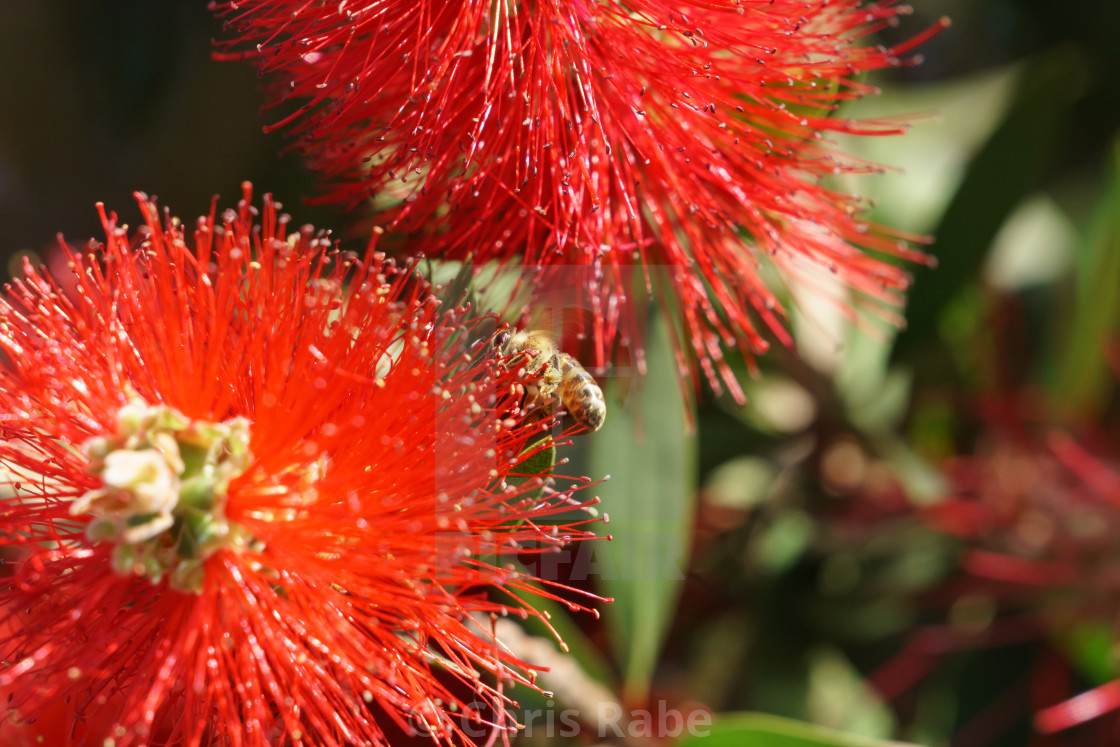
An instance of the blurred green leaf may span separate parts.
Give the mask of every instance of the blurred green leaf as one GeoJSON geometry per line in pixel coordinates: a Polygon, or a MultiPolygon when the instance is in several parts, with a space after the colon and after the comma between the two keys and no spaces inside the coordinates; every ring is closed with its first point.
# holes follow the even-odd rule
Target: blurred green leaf
{"type": "Polygon", "coordinates": [[[682,678],[684,682],[682,689],[694,700],[717,708],[731,698],[745,665],[755,633],[750,616],[745,610],[736,609],[718,616],[705,616],[703,634],[695,637],[689,659],[691,666],[682,678]]]}
{"type": "Polygon", "coordinates": [[[817,576],[819,595],[804,602],[806,615],[825,639],[850,643],[871,643],[899,633],[916,621],[917,613],[912,603],[916,596],[930,590],[957,567],[957,546],[953,540],[908,521],[891,523],[853,547],[832,552],[823,558],[817,576]]]}
{"type": "Polygon", "coordinates": [[[1059,363],[1057,397],[1067,404],[1072,415],[1098,414],[1105,405],[1113,378],[1107,362],[1105,345],[1115,338],[1120,319],[1120,138],[1114,141],[1111,155],[1108,185],[1096,206],[1093,222],[1084,245],[1079,249],[1076,278],[1076,294],[1059,363]]]}
{"type": "Polygon", "coordinates": [[[966,176],[934,233],[939,267],[935,272],[923,274],[910,291],[907,306],[907,327],[897,337],[893,358],[911,355],[918,347],[935,338],[942,310],[954,299],[959,291],[975,280],[987,256],[993,240],[1008,217],[1024,198],[1035,189],[1050,165],[1058,142],[1057,136],[1079,87],[1083,65],[1080,57],[1063,50],[1025,63],[1016,94],[1002,122],[984,147],[971,162],[966,176]]]}
{"type": "Polygon", "coordinates": [[[916,505],[925,506],[936,504],[945,498],[948,493],[948,487],[944,475],[932,464],[921,456],[909,444],[898,438],[889,436],[874,439],[876,450],[891,467],[894,474],[902,484],[907,494],[916,505]]]}
{"type": "Polygon", "coordinates": [[[647,338],[648,374],[642,379],[640,391],[621,409],[611,411],[602,429],[589,438],[590,474],[610,474],[611,480],[600,487],[603,512],[609,516],[612,541],[598,547],[606,562],[596,569],[602,592],[616,601],[605,611],[608,630],[623,667],[627,697],[639,701],[645,698],[677,599],[687,563],[696,493],[697,440],[687,432],[686,405],[682,399],[667,323],[658,315],[654,315],[647,338]]]}
{"type": "Polygon", "coordinates": [[[804,431],[812,422],[817,415],[817,404],[810,393],[792,379],[773,372],[757,378],[744,378],[743,385],[747,400],[743,406],[735,406],[732,411],[740,421],[752,429],[762,433],[783,435],[804,431]]]}
{"type": "Polygon", "coordinates": [[[772,573],[778,573],[791,567],[804,553],[818,533],[818,525],[809,514],[800,511],[790,510],[776,515],[770,525],[764,528],[754,540],[748,549],[751,558],[761,567],[772,573]]]}
{"type": "Polygon", "coordinates": [[[1066,630],[1061,632],[1058,638],[1059,644],[1076,668],[1094,684],[1099,685],[1117,679],[1120,675],[1120,663],[1117,659],[1117,642],[1114,625],[1091,621],[1078,623],[1066,630]]]}
{"type": "Polygon", "coordinates": [[[912,373],[908,370],[894,369],[877,375],[873,374],[861,379],[837,380],[837,389],[851,423],[864,433],[871,435],[893,432],[899,425],[905,416],[910,403],[911,395],[912,373]]]}
{"type": "Polygon", "coordinates": [[[984,279],[998,289],[1019,292],[1035,287],[1050,284],[1072,273],[1076,245],[1079,240],[1078,231],[1065,211],[1045,192],[1036,192],[1021,203],[1000,230],[989,253],[983,273],[984,279]]]}
{"type": "Polygon", "coordinates": [[[847,328],[843,359],[833,378],[833,385],[848,421],[860,431],[871,436],[882,436],[896,432],[909,410],[912,392],[912,372],[906,367],[888,368],[891,349],[891,342],[868,334],[853,324],[847,328]]]}
{"type": "Polygon", "coordinates": [[[865,737],[882,739],[890,735],[895,727],[895,720],[891,711],[842,651],[835,647],[829,646],[820,648],[812,653],[810,665],[810,686],[806,707],[808,715],[814,723],[865,737]]]}
{"type": "Polygon", "coordinates": [[[874,202],[870,215],[877,222],[928,235],[940,220],[961,183],[968,160],[983,147],[1003,118],[1015,93],[1022,66],[1007,65],[916,86],[914,81],[897,84],[883,83],[880,96],[869,96],[846,104],[842,116],[858,119],[880,120],[901,118],[910,124],[905,137],[875,138],[852,135],[838,137],[844,150],[873,163],[888,164],[891,168],[884,173],[840,175],[836,180],[847,193],[864,195],[874,202]]]}
{"type": "Polygon", "coordinates": [[[821,727],[775,716],[753,713],[717,715],[707,734],[691,736],[678,742],[679,747],[900,747],[905,743],[879,740],[839,732],[821,727]]]}
{"type": "Polygon", "coordinates": [[[705,483],[704,489],[706,500],[713,505],[742,509],[750,509],[765,502],[778,475],[777,467],[768,460],[758,457],[743,456],[732,459],[713,470],[705,483]]]}

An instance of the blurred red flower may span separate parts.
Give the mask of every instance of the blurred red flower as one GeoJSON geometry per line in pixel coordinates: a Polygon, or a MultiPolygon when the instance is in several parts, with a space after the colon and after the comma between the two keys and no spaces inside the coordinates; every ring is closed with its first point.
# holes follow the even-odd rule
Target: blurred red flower
{"type": "Polygon", "coordinates": [[[237,210],[199,218],[192,231],[137,194],[144,224],[132,234],[101,209],[108,243],[83,255],[65,248],[73,275],[69,294],[52,276],[28,266],[0,304],[0,347],[8,361],[0,371],[0,538],[18,556],[0,593],[0,686],[11,718],[4,734],[111,744],[381,744],[389,721],[444,742],[511,726],[502,687],[530,676],[490,633],[490,614],[537,614],[521,597],[536,587],[500,559],[516,552],[544,552],[588,535],[585,519],[549,519],[582,505],[516,466],[540,447],[555,418],[526,419],[520,409],[518,373],[488,353],[463,354],[476,325],[459,310],[442,311],[414,280],[372,251],[365,260],[333,249],[328,234],[293,228],[267,196],[258,223],[247,186],[237,210]]]}
{"type": "MultiPolygon", "coordinates": [[[[950,579],[929,599],[953,608],[948,624],[921,626],[911,632],[906,647],[871,676],[884,696],[895,699],[938,666],[949,652],[1037,642],[1039,661],[1028,684],[1012,682],[1007,693],[993,693],[992,702],[969,720],[955,737],[963,744],[985,741],[976,734],[991,734],[1026,709],[1033,708],[1035,729],[1044,734],[1059,732],[1113,713],[1113,720],[1094,725],[1113,735],[1120,704],[1120,680],[1109,681],[1074,696],[1078,642],[1089,632],[1115,630],[1120,621],[1120,457],[1113,432],[1089,422],[1076,436],[1056,425],[1055,407],[1032,389],[980,404],[981,428],[972,452],[952,456],[941,465],[947,491],[943,499],[916,512],[929,527],[961,540],[958,575],[950,579]]],[[[898,484],[867,497],[912,511],[898,484]]],[[[1111,667],[1103,660],[1091,676],[1096,677],[1111,667]]]]}
{"type": "MultiPolygon", "coordinates": [[[[1026,422],[1011,427],[993,429],[980,453],[953,458],[945,469],[955,494],[926,513],[933,526],[967,540],[961,566],[972,577],[986,583],[972,588],[991,595],[1020,618],[1031,618],[1041,632],[1063,637],[1086,624],[1120,624],[1120,576],[1116,571],[1120,555],[1120,475],[1116,470],[1115,455],[1093,454],[1066,432],[1055,430],[1041,438],[1032,435],[1026,422]]],[[[1034,720],[1038,729],[1047,733],[1063,730],[1120,709],[1120,679],[1061,702],[1064,695],[1053,686],[1060,682],[1039,680],[1049,686],[1033,700],[1043,703],[1034,720]]]]}
{"type": "Polygon", "coordinates": [[[836,300],[841,308],[869,307],[891,319],[910,277],[886,256],[926,262],[907,237],[863,219],[865,201],[824,184],[826,176],[877,171],[877,167],[841,153],[826,137],[831,133],[878,135],[902,133],[898,121],[854,121],[833,116],[840,104],[875,91],[858,77],[865,71],[904,64],[903,56],[946,25],[947,20],[893,49],[857,43],[909,11],[892,0],[763,0],[497,3],[477,2],[241,0],[211,3],[231,31],[220,58],[250,57],[275,81],[269,105],[288,112],[269,127],[289,126],[299,148],[330,185],[327,199],[352,207],[372,198],[390,227],[411,233],[409,251],[432,257],[515,262],[542,269],[540,287],[573,289],[566,305],[584,311],[595,365],[606,363],[618,343],[633,346],[641,370],[641,313],[631,298],[656,284],[680,315],[694,356],[680,361],[682,368],[700,366],[717,391],[721,381],[741,397],[719,345],[743,345],[748,356],[767,349],[758,322],[787,344],[779,301],[763,279],[768,267],[809,293],[836,293],[818,274],[835,273],[854,294],[836,300]]]}

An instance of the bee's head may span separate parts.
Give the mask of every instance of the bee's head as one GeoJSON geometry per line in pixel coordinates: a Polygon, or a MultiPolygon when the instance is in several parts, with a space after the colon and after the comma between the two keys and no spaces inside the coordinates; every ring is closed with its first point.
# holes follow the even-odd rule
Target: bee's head
{"type": "Polygon", "coordinates": [[[493,339],[493,344],[494,348],[500,350],[504,348],[511,338],[511,333],[507,329],[497,334],[493,339]]]}

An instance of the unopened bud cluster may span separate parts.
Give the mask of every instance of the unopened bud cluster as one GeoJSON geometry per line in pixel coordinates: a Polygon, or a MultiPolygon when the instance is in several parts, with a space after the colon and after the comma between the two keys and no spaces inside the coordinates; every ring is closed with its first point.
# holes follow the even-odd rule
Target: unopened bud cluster
{"type": "Polygon", "coordinates": [[[113,542],[112,567],[117,573],[147,577],[158,584],[166,573],[172,588],[197,593],[202,590],[205,560],[221,549],[260,549],[244,529],[226,519],[225,510],[229,482],[244,472],[250,460],[248,419],[236,418],[219,423],[191,420],[168,406],[131,403],[118,410],[116,434],[88,440],[83,447],[93,472],[103,483],[74,501],[70,508],[71,516],[93,516],[85,533],[90,542],[113,542]]]}

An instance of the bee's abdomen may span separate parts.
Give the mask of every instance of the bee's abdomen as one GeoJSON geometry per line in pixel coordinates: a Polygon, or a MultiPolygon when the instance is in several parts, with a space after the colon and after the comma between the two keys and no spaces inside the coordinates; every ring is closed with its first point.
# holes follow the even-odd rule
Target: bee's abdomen
{"type": "Polygon", "coordinates": [[[566,408],[576,421],[593,431],[599,429],[605,420],[606,408],[603,392],[592,376],[565,354],[561,359],[562,377],[559,389],[559,395],[566,408]]]}

